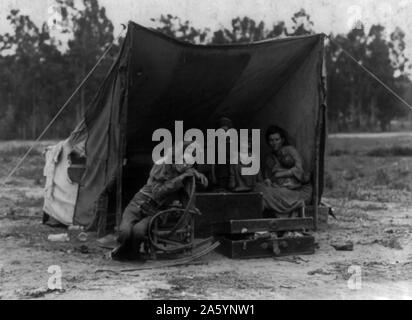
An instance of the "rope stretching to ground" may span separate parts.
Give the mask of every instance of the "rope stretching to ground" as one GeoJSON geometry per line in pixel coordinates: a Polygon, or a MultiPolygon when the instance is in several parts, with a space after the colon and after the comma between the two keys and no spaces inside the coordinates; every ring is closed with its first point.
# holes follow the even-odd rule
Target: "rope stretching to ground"
{"type": "MultiPolygon", "coordinates": [[[[1,183],[0,185],[5,185],[8,181],[20,167],[22,163],[23,163],[35,146],[43,137],[50,128],[62,113],[69,105],[72,100],[87,81],[94,72],[99,65],[107,55],[113,47],[115,42],[112,42],[104,52],[98,60],[94,66],[85,77],[77,87],[72,94],[67,100],[42,132],[18,162],[8,175],[1,183]]],[[[119,40],[126,28],[126,26],[122,24],[123,29],[122,30],[117,37],[115,41],[119,40]]]]}
{"type": "Polygon", "coordinates": [[[410,104],[400,96],[392,89],[381,80],[372,72],[369,70],[364,66],[354,57],[336,41],[331,38],[330,36],[326,35],[332,43],[333,43],[339,47],[342,51],[344,53],[360,67],[369,75],[379,83],[394,96],[406,106],[410,109],[412,110],[412,105],[410,104]]]}

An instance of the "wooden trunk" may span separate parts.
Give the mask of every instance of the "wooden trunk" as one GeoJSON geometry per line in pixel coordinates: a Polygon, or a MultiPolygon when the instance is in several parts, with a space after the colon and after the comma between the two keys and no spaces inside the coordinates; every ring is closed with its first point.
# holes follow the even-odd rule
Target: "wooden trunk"
{"type": "Polygon", "coordinates": [[[204,237],[208,237],[212,235],[212,224],[229,220],[254,219],[258,219],[262,218],[263,206],[262,193],[197,193],[195,204],[202,214],[195,219],[195,235],[200,238],[204,237]]]}
{"type": "Polygon", "coordinates": [[[213,224],[212,230],[214,235],[221,243],[217,251],[230,258],[258,258],[278,256],[306,254],[313,254],[315,250],[315,240],[313,236],[309,235],[306,231],[314,228],[313,218],[289,218],[287,219],[260,219],[238,220],[231,220],[213,224]]]}
{"type": "Polygon", "coordinates": [[[315,251],[315,241],[313,236],[305,235],[302,237],[270,239],[264,238],[235,240],[224,237],[219,238],[221,244],[217,249],[217,251],[230,258],[235,259],[260,258],[293,255],[313,254],[315,251]]]}

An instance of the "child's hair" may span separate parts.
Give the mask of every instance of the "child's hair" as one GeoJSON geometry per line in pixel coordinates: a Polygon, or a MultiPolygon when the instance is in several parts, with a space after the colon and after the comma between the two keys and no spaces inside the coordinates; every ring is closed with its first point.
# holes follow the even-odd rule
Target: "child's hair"
{"type": "Polygon", "coordinates": [[[233,121],[229,118],[225,117],[221,117],[218,121],[217,123],[217,127],[220,128],[224,127],[225,126],[229,128],[229,129],[233,128],[233,121]]]}
{"type": "Polygon", "coordinates": [[[288,154],[281,159],[281,163],[286,169],[290,169],[294,167],[295,165],[295,161],[293,157],[288,154]]]}

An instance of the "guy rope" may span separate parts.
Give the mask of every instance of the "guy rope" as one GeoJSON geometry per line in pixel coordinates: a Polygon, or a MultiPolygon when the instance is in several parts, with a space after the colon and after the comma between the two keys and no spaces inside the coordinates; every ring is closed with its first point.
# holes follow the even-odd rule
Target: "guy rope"
{"type": "MultiPolygon", "coordinates": [[[[107,55],[113,47],[115,43],[114,40],[106,49],[93,67],[85,77],[79,84],[71,95],[66,101],[46,127],[32,144],[26,152],[21,158],[5,179],[1,181],[1,185],[5,185],[20,167],[39,141],[41,140],[50,128],[55,122],[63,112],[70,104],[73,99],[79,91],[84,85],[97,68],[107,55]]],[[[126,29],[126,25],[122,24],[122,30],[117,37],[116,41],[118,41],[123,33],[126,29]]]]}

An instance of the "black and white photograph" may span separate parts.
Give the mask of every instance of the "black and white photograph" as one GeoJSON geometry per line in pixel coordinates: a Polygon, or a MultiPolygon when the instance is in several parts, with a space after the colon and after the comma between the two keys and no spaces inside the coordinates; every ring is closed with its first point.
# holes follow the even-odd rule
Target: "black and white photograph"
{"type": "Polygon", "coordinates": [[[148,309],[153,316],[184,318],[226,316],[255,316],[263,311],[255,301],[304,300],[412,300],[412,51],[412,0],[36,0],[0,0],[0,300],[119,300],[152,301],[148,309]]]}

